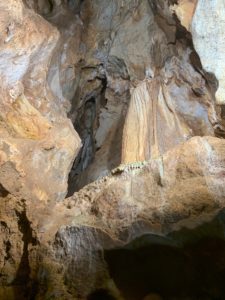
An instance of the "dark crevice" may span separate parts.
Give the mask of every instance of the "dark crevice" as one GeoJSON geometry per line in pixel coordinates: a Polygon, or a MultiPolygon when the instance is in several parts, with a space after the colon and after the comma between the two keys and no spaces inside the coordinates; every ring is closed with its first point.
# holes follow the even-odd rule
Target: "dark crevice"
{"type": "Polygon", "coordinates": [[[15,285],[15,291],[17,291],[17,286],[21,286],[23,291],[23,295],[21,295],[21,299],[25,298],[26,299],[34,299],[34,295],[36,292],[36,283],[32,281],[30,277],[31,269],[30,263],[29,260],[29,246],[30,244],[34,246],[38,243],[36,239],[33,234],[33,230],[32,230],[30,221],[28,219],[26,214],[26,210],[25,209],[21,212],[17,211],[16,212],[18,219],[18,223],[19,229],[22,234],[23,248],[23,252],[17,272],[14,280],[12,284],[14,287],[15,285]]]}
{"type": "Polygon", "coordinates": [[[116,298],[109,293],[110,292],[104,289],[100,289],[96,291],[91,294],[87,297],[87,300],[116,300],[116,298]]]}
{"type": "Polygon", "coordinates": [[[108,56],[106,62],[95,65],[90,65],[86,66],[83,60],[80,65],[81,75],[79,79],[79,84],[82,88],[78,87],[72,102],[72,108],[69,117],[75,112],[76,117],[74,122],[74,127],[81,138],[83,146],[76,158],[69,176],[68,185],[68,191],[67,198],[75,192],[87,184],[100,177],[105,175],[112,169],[119,164],[121,160],[122,138],[123,125],[125,120],[124,116],[130,97],[129,91],[126,91],[121,94],[120,88],[116,89],[116,82],[119,87],[122,81],[126,82],[130,80],[126,64],[123,60],[115,56],[108,56]],[[104,133],[104,128],[100,126],[105,126],[104,120],[100,125],[100,118],[102,111],[112,124],[112,128],[107,129],[111,137],[111,151],[108,151],[109,143],[105,137],[100,142],[96,136],[97,131],[101,135],[101,129],[104,133]],[[117,102],[121,107],[121,112],[119,117],[115,111],[115,108],[110,108],[117,102]],[[92,178],[87,168],[94,168],[96,162],[96,172],[92,178]],[[108,101],[114,97],[114,103],[108,105],[108,101]],[[86,169],[89,176],[83,176],[86,169]],[[98,165],[97,159],[104,161],[98,165]],[[102,149],[103,159],[99,152],[102,149]],[[106,89],[109,96],[109,100],[106,94],[106,89]],[[93,91],[89,88],[93,86],[93,91]],[[112,87],[109,83],[113,83],[112,87]],[[115,113],[115,119],[113,116],[115,113]]]}
{"type": "Polygon", "coordinates": [[[168,0],[168,4],[171,5],[178,4],[178,0],[168,0]]]}
{"type": "Polygon", "coordinates": [[[11,255],[10,254],[11,245],[10,241],[4,241],[4,243],[6,254],[5,259],[6,261],[10,259],[11,255]]]}
{"type": "Polygon", "coordinates": [[[8,228],[6,222],[2,221],[0,221],[0,226],[4,228],[5,231],[7,228],[8,228]]]}
{"type": "Polygon", "coordinates": [[[107,79],[104,77],[96,77],[97,80],[101,80],[102,83],[100,91],[86,100],[78,113],[78,116],[74,125],[75,130],[77,131],[81,139],[82,143],[82,147],[77,156],[75,160],[71,171],[69,175],[68,186],[68,192],[67,197],[71,196],[77,189],[76,182],[77,179],[82,172],[87,169],[89,165],[93,162],[95,158],[95,152],[100,149],[96,149],[95,134],[99,126],[99,119],[100,109],[106,105],[107,101],[105,98],[105,93],[107,85],[107,79]]]}
{"type": "Polygon", "coordinates": [[[4,188],[2,184],[0,184],[0,197],[4,198],[8,196],[9,194],[9,192],[4,188]]]}
{"type": "Polygon", "coordinates": [[[48,1],[49,5],[49,13],[52,13],[54,8],[54,4],[53,0],[50,0],[48,1]]]}
{"type": "MultiPolygon", "coordinates": [[[[11,248],[11,244],[9,240],[7,239],[6,238],[3,242],[3,246],[4,246],[3,248],[5,252],[4,259],[4,265],[11,257],[10,252],[11,248]]],[[[0,222],[0,233],[8,234],[6,235],[9,236],[10,232],[10,231],[6,223],[7,222],[1,221],[0,222]]],[[[2,277],[5,275],[0,274],[0,277],[2,277]]]]}

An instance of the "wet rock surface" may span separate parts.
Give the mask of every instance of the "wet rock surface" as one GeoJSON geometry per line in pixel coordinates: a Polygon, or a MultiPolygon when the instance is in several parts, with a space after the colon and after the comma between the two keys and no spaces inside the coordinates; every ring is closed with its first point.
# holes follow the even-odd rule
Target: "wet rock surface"
{"type": "MultiPolygon", "coordinates": [[[[12,0],[5,2],[0,0],[0,74],[1,78],[0,129],[0,299],[136,299],[224,299],[223,279],[225,275],[224,233],[225,173],[224,108],[221,93],[223,86],[221,45],[223,38],[222,21],[211,25],[205,30],[206,10],[202,1],[182,0],[178,1],[98,0],[12,0]],[[215,47],[215,37],[219,41],[215,47]]],[[[210,1],[209,7],[214,16],[222,2],[210,1]]]]}

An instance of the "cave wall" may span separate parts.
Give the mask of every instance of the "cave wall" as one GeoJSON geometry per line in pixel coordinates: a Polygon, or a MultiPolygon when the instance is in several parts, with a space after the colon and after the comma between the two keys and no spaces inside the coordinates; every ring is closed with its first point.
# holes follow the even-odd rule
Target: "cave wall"
{"type": "Polygon", "coordinates": [[[111,277],[104,255],[104,251],[123,246],[146,233],[164,236],[183,227],[193,228],[211,219],[224,208],[225,191],[224,186],[224,142],[223,67],[224,56],[222,52],[224,39],[222,10],[224,2],[212,1],[205,8],[204,1],[184,0],[176,1],[104,0],[10,0],[6,2],[0,0],[0,74],[1,78],[0,129],[0,299],[34,299],[85,299],[97,289],[108,289],[116,299],[127,299],[111,277]],[[212,18],[216,15],[220,21],[215,25],[212,18]],[[213,14],[208,17],[208,10],[213,14]]]}
{"type": "Polygon", "coordinates": [[[6,190],[13,195],[45,201],[54,200],[62,200],[65,196],[67,189],[67,177],[73,160],[80,146],[80,140],[73,128],[71,121],[67,118],[65,110],[59,98],[55,98],[47,82],[47,77],[50,61],[59,39],[59,31],[40,16],[25,8],[21,1],[10,1],[6,3],[2,1],[1,6],[1,123],[1,168],[0,173],[1,183],[6,190]]]}
{"type": "Polygon", "coordinates": [[[193,46],[192,37],[189,32],[191,20],[196,7],[196,1],[182,1],[170,6],[166,1],[106,1],[100,5],[98,1],[75,2],[71,11],[71,5],[65,1],[60,1],[53,5],[53,11],[46,16],[47,20],[55,25],[61,33],[61,41],[60,50],[53,59],[53,63],[48,80],[55,94],[60,98],[69,100],[69,116],[81,138],[83,146],[73,165],[69,180],[69,195],[98,178],[104,176],[121,162],[125,163],[142,160],[161,155],[170,149],[193,136],[216,135],[222,135],[224,130],[220,114],[220,108],[216,107],[214,98],[216,81],[205,74],[198,56],[193,46]],[[178,19],[174,14],[174,9],[178,16],[182,16],[188,20],[180,23],[178,19]],[[149,82],[146,89],[143,81],[149,82]],[[144,104],[139,104],[141,97],[144,104]],[[58,60],[58,67],[54,65],[58,60]]]}

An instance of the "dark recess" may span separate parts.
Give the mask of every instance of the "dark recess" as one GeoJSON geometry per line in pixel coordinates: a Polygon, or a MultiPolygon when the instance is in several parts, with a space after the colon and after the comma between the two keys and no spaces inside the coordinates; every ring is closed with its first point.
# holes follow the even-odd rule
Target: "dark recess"
{"type": "Polygon", "coordinates": [[[128,300],[143,300],[148,294],[157,294],[164,300],[225,300],[225,245],[224,232],[225,218],[224,213],[220,213],[213,221],[200,226],[194,230],[184,229],[164,237],[149,234],[141,237],[133,241],[124,247],[105,251],[104,257],[108,264],[111,276],[124,298],[128,300]]]}

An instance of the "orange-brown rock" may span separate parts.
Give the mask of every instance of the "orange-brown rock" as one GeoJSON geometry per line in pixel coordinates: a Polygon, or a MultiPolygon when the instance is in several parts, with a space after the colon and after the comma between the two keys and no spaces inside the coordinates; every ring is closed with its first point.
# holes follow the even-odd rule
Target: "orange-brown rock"
{"type": "Polygon", "coordinates": [[[64,204],[58,204],[54,210],[54,220],[50,226],[44,222],[43,229],[40,239],[44,245],[52,241],[57,230],[54,247],[57,259],[64,267],[62,273],[63,279],[72,278],[73,274],[80,274],[73,277],[73,282],[67,283],[72,293],[77,292],[85,297],[96,285],[96,279],[99,283],[99,287],[104,286],[109,279],[104,259],[98,254],[105,250],[122,246],[141,235],[149,233],[161,236],[166,236],[171,232],[179,231],[183,228],[193,229],[211,220],[223,209],[225,204],[224,171],[224,141],[214,137],[195,137],[169,151],[161,157],[146,162],[121,166],[112,176],[106,177],[87,186],[66,200],[64,204]],[[64,225],[58,230],[58,220],[67,215],[63,221],[64,225]],[[66,204],[68,208],[62,206],[66,204]]]}
{"type": "Polygon", "coordinates": [[[32,11],[25,8],[21,0],[12,0],[5,3],[1,2],[0,6],[1,10],[1,38],[0,45],[1,53],[0,57],[1,79],[1,121],[0,128],[1,134],[0,145],[1,153],[0,182],[9,193],[28,199],[48,201],[53,200],[62,200],[67,192],[67,177],[73,160],[80,146],[80,141],[78,137],[59,102],[53,95],[48,85],[47,80],[49,65],[54,49],[57,45],[59,37],[59,32],[41,17],[32,11]]]}
{"type": "Polygon", "coordinates": [[[183,26],[189,31],[191,30],[191,25],[194,14],[198,0],[179,0],[177,4],[176,4],[171,8],[174,10],[182,25],[183,26]]]}

